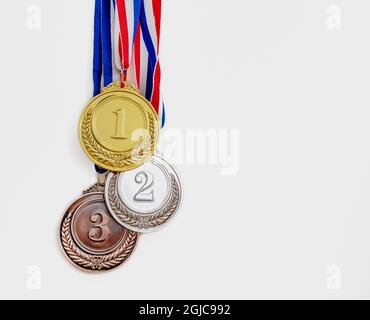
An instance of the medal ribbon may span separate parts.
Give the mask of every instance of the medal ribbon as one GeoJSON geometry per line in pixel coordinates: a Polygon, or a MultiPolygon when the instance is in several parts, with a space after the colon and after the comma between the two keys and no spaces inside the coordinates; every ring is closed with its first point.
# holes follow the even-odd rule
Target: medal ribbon
{"type": "MultiPolygon", "coordinates": [[[[160,90],[161,74],[159,59],[159,48],[161,28],[161,0],[95,0],[94,32],[93,74],[94,96],[100,94],[102,85],[107,86],[116,78],[115,68],[119,70],[121,81],[126,81],[129,74],[140,91],[152,104],[157,112],[163,128],[165,121],[164,105],[160,90]]],[[[97,168],[98,173],[101,168],[97,168]]]]}
{"type": "Polygon", "coordinates": [[[116,58],[116,66],[125,72],[124,80],[127,80],[127,74],[132,78],[141,92],[152,104],[158,114],[163,126],[165,121],[164,106],[160,88],[161,78],[161,72],[159,60],[159,49],[161,25],[161,0],[142,0],[132,1],[116,0],[117,6],[117,14],[118,18],[115,22],[116,28],[116,38],[118,45],[115,51],[116,58]],[[134,12],[132,19],[127,12],[134,12]],[[129,67],[132,58],[133,66],[129,67]],[[122,3],[126,4],[124,7],[122,3]]]}
{"type": "Polygon", "coordinates": [[[112,52],[111,27],[111,0],[96,0],[95,5],[94,28],[94,43],[93,68],[94,96],[100,93],[102,78],[104,86],[109,85],[113,80],[112,52]]]}
{"type": "MultiPolygon", "coordinates": [[[[161,0],[95,0],[94,32],[93,74],[94,96],[100,94],[102,84],[107,87],[115,78],[115,68],[120,71],[120,78],[122,82],[127,80],[129,74],[140,91],[152,104],[158,114],[163,128],[165,121],[164,105],[160,90],[161,76],[161,71],[159,59],[159,48],[161,29],[161,0]]],[[[96,167],[97,172],[105,171],[103,169],[96,167]]]]}
{"type": "Polygon", "coordinates": [[[161,30],[161,18],[162,0],[142,0],[142,8],[140,16],[141,28],[141,36],[148,52],[148,61],[146,75],[145,97],[151,102],[158,114],[163,126],[165,121],[164,106],[163,99],[161,95],[161,90],[160,86],[161,82],[161,71],[159,59],[159,50],[161,30]]]}
{"type": "Polygon", "coordinates": [[[102,14],[101,10],[102,0],[96,0],[95,3],[94,27],[94,42],[93,65],[93,76],[94,92],[94,96],[100,93],[101,88],[102,68],[102,51],[101,28],[101,22],[102,14]]]}
{"type": "MultiPolygon", "coordinates": [[[[113,81],[112,44],[112,32],[111,27],[112,23],[111,4],[111,0],[96,0],[95,3],[94,26],[94,36],[93,67],[93,74],[94,96],[98,95],[101,91],[102,81],[104,86],[108,85],[113,81]]],[[[99,173],[103,173],[107,171],[95,165],[95,170],[99,173]]]]}
{"type": "Polygon", "coordinates": [[[132,59],[134,47],[134,43],[139,25],[139,20],[142,0],[115,0],[116,5],[115,16],[115,41],[114,45],[115,49],[115,65],[121,72],[121,78],[122,82],[127,80],[127,76],[132,59]]]}

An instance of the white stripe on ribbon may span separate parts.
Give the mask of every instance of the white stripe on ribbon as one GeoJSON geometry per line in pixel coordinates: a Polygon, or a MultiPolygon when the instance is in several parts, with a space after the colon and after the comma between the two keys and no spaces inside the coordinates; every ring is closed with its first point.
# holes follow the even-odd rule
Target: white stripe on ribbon
{"type": "Polygon", "coordinates": [[[156,30],[155,24],[155,20],[152,3],[152,0],[143,0],[143,4],[145,9],[146,17],[147,22],[151,38],[156,51],[158,57],[158,36],[156,30]]]}
{"type": "Polygon", "coordinates": [[[113,53],[114,58],[115,64],[114,64],[117,70],[121,71],[121,60],[119,52],[119,48],[120,30],[119,21],[117,9],[115,10],[114,21],[114,36],[112,37],[113,41],[114,51],[113,50],[114,54],[113,53]]]}
{"type": "Polygon", "coordinates": [[[121,79],[120,78],[120,71],[121,67],[120,66],[119,55],[117,55],[118,51],[117,27],[119,31],[118,25],[116,22],[118,21],[116,16],[117,12],[116,11],[116,0],[112,0],[111,13],[111,28],[112,54],[112,71],[113,81],[121,79]],[[119,65],[119,68],[117,68],[117,65],[119,65]]]}
{"type": "MultiPolygon", "coordinates": [[[[123,22],[127,25],[128,30],[129,42],[129,61],[132,62],[133,49],[134,33],[136,28],[135,23],[134,4],[135,0],[116,0],[117,2],[120,1],[125,4],[126,11],[126,15],[127,21],[123,22]]],[[[119,70],[123,69],[122,68],[121,58],[119,54],[120,27],[120,23],[119,19],[118,10],[115,10],[114,29],[114,43],[115,51],[114,49],[115,63],[115,67],[119,70]]]]}

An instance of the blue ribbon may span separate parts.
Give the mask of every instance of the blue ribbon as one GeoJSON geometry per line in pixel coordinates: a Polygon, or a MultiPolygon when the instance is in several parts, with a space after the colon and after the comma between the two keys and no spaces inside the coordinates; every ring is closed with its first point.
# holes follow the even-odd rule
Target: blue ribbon
{"type": "Polygon", "coordinates": [[[103,77],[104,86],[108,85],[113,81],[112,52],[111,18],[111,0],[96,0],[95,5],[94,30],[94,42],[93,65],[94,96],[101,92],[101,85],[103,77]]]}
{"type": "Polygon", "coordinates": [[[144,6],[142,4],[143,0],[134,0],[134,35],[133,39],[135,39],[137,32],[139,23],[140,15],[141,11],[144,6]]]}
{"type": "Polygon", "coordinates": [[[94,41],[93,64],[93,74],[94,92],[94,96],[100,93],[101,88],[102,66],[102,45],[101,32],[101,28],[102,10],[101,12],[102,4],[102,0],[96,0],[95,3],[94,27],[94,41]]]}
{"type": "Polygon", "coordinates": [[[148,51],[148,63],[147,82],[147,86],[145,96],[148,100],[150,100],[153,87],[153,79],[156,62],[157,58],[156,55],[156,51],[153,43],[151,37],[147,22],[146,14],[144,5],[142,5],[142,7],[140,15],[140,21],[142,29],[142,33],[144,42],[148,51]]]}
{"type": "Polygon", "coordinates": [[[162,102],[163,104],[163,109],[162,114],[161,125],[162,129],[165,125],[166,120],[165,107],[164,102],[162,102]]]}
{"type": "Polygon", "coordinates": [[[112,60],[112,41],[111,36],[112,38],[111,31],[111,0],[102,0],[102,14],[101,25],[102,47],[103,73],[104,77],[103,78],[104,86],[108,86],[113,81],[112,60]]]}
{"type": "MultiPolygon", "coordinates": [[[[94,27],[94,41],[93,64],[93,72],[94,96],[100,94],[102,79],[105,86],[109,85],[113,80],[112,51],[111,19],[111,0],[96,0],[95,4],[94,27]]],[[[104,173],[106,170],[95,165],[95,170],[99,173],[104,173]]],[[[113,1],[113,5],[115,5],[114,0],[113,1]]]]}

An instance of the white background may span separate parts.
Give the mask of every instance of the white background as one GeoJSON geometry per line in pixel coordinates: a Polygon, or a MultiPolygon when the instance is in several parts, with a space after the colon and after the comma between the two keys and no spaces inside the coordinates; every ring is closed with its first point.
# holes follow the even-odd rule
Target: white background
{"type": "Polygon", "coordinates": [[[120,299],[225,298],[370,298],[370,15],[369,0],[228,0],[165,0],[163,6],[163,32],[161,54],[168,119],[167,128],[186,129],[240,129],[240,169],[236,176],[222,176],[218,165],[178,165],[185,189],[185,199],[179,214],[169,226],[158,233],[142,236],[135,254],[125,265],[115,271],[99,275],[86,274],[76,269],[64,258],[58,242],[58,227],[65,209],[95,178],[92,165],[79,146],[77,124],[80,112],[92,94],[91,68],[93,17],[93,0],[33,0],[3,1],[0,16],[1,143],[0,290],[0,298],[115,298],[120,299]],[[342,30],[330,30],[327,26],[327,7],[335,3],[342,9],[342,30]],[[41,30],[27,29],[27,7],[35,3],[42,9],[41,30]],[[41,269],[41,289],[27,290],[27,268],[35,264],[41,269]],[[332,274],[326,273],[332,264],[340,274],[336,273],[336,291],[330,284],[332,274]]]}

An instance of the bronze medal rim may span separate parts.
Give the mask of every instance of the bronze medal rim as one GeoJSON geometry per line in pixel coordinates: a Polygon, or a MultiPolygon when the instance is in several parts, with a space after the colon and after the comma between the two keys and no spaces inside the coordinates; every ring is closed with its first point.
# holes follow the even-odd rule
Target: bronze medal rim
{"type": "Polygon", "coordinates": [[[72,219],[78,208],[86,202],[92,199],[100,200],[104,203],[104,193],[100,192],[95,192],[83,195],[70,205],[63,217],[60,227],[60,240],[63,251],[68,260],[75,266],[80,269],[85,271],[96,272],[109,271],[115,269],[126,261],[130,257],[136,246],[138,237],[138,233],[127,229],[125,240],[121,244],[115,251],[108,254],[101,255],[88,253],[81,249],[75,241],[72,235],[72,219]]]}
{"type": "Polygon", "coordinates": [[[82,112],[79,121],[78,131],[80,143],[84,151],[91,161],[103,168],[115,172],[121,172],[131,170],[137,168],[150,159],[155,152],[158,144],[160,128],[158,115],[150,102],[144,97],[140,93],[135,87],[126,82],[123,89],[120,88],[121,81],[115,81],[105,88],[102,93],[92,98],[82,112]],[[146,111],[149,123],[148,128],[149,134],[143,142],[133,149],[126,152],[117,152],[107,149],[97,142],[92,132],[92,115],[93,109],[92,105],[95,100],[105,95],[113,94],[115,93],[126,93],[135,95],[144,101],[148,109],[146,111]]]}

